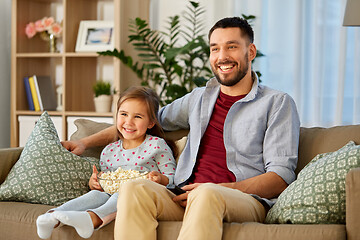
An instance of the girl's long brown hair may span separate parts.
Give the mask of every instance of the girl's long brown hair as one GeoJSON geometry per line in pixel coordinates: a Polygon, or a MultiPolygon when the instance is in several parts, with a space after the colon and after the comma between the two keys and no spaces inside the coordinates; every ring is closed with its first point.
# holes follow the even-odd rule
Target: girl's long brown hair
{"type": "MultiPolygon", "coordinates": [[[[159,137],[164,139],[171,149],[175,159],[178,154],[178,150],[176,146],[174,141],[167,139],[157,117],[159,110],[160,100],[158,96],[155,91],[151,89],[146,87],[137,86],[135,87],[131,87],[129,88],[121,94],[117,104],[117,114],[119,110],[121,105],[125,101],[129,99],[139,99],[143,101],[146,105],[148,110],[148,114],[151,120],[155,125],[150,129],[148,129],[146,133],[155,136],[159,137]]],[[[118,131],[119,137],[121,137],[121,133],[118,131]]],[[[116,118],[119,116],[116,114],[116,118]]]]}

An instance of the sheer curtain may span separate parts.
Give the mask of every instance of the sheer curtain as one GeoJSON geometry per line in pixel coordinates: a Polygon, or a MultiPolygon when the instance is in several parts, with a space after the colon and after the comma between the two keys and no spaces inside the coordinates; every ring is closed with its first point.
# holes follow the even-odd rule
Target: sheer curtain
{"type": "Polygon", "coordinates": [[[251,14],[256,15],[256,20],[253,25],[255,33],[255,44],[266,56],[255,61],[254,68],[261,71],[263,84],[289,93],[294,99],[298,108],[302,126],[319,126],[328,127],[337,125],[360,124],[360,27],[342,27],[346,0],[234,0],[234,15],[251,14]]]}

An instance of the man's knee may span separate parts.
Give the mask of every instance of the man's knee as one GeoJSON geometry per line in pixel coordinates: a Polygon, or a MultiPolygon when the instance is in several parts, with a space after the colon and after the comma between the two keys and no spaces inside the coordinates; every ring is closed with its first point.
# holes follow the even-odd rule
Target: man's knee
{"type": "Polygon", "coordinates": [[[136,194],[140,191],[146,186],[149,181],[145,179],[136,179],[138,180],[129,181],[121,184],[120,187],[119,191],[119,195],[136,194]]]}
{"type": "Polygon", "coordinates": [[[188,197],[189,199],[188,198],[189,201],[197,199],[197,200],[204,201],[210,201],[219,200],[219,199],[221,196],[219,189],[219,187],[217,184],[209,183],[205,183],[203,184],[191,191],[188,197]]]}

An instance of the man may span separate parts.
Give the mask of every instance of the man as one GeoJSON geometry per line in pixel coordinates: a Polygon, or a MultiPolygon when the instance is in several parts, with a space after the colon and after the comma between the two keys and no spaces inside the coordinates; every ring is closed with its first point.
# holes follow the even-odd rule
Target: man
{"type": "MultiPolygon", "coordinates": [[[[251,61],[256,57],[256,48],[253,42],[253,30],[245,20],[236,17],[219,20],[209,32],[211,68],[216,77],[210,80],[205,88],[197,88],[187,95],[162,108],[159,114],[159,119],[165,130],[190,129],[186,146],[179,160],[174,182],[188,192],[176,197],[159,185],[146,180],[134,181],[123,185],[120,191],[118,203],[118,212],[115,225],[115,239],[156,239],[156,230],[159,220],[184,220],[178,239],[221,239],[223,221],[229,222],[264,221],[267,211],[274,203],[271,199],[278,196],[295,178],[294,170],[296,166],[300,124],[294,101],[287,94],[259,85],[256,75],[251,71],[251,61]]],[[[89,143],[85,141],[82,149],[89,143]]]]}

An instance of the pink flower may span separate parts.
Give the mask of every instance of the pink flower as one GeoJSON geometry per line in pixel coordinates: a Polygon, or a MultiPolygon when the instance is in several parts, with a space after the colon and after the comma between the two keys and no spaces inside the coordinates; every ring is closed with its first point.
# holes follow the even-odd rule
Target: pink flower
{"type": "Polygon", "coordinates": [[[31,22],[26,25],[25,32],[28,38],[31,38],[35,36],[37,32],[47,35],[52,34],[56,37],[60,37],[62,32],[62,27],[60,23],[55,22],[54,18],[52,17],[45,17],[35,22],[31,22]]]}
{"type": "Polygon", "coordinates": [[[37,20],[35,23],[35,28],[37,32],[41,32],[45,31],[45,27],[42,20],[37,20]]]}
{"type": "Polygon", "coordinates": [[[32,22],[31,22],[27,24],[25,30],[25,32],[28,38],[30,38],[34,37],[36,33],[35,24],[32,22]]]}
{"type": "Polygon", "coordinates": [[[46,30],[49,30],[54,22],[54,18],[52,17],[44,17],[42,20],[44,26],[46,30]]]}
{"type": "Polygon", "coordinates": [[[57,37],[59,37],[60,36],[62,32],[62,28],[60,24],[55,22],[55,24],[54,22],[49,30],[48,29],[49,34],[53,34],[57,37]]]}

